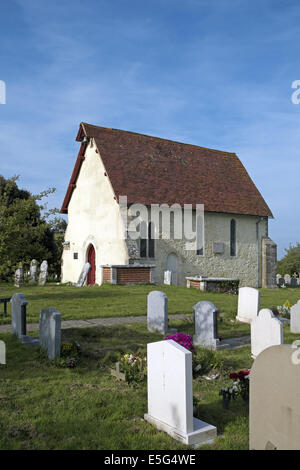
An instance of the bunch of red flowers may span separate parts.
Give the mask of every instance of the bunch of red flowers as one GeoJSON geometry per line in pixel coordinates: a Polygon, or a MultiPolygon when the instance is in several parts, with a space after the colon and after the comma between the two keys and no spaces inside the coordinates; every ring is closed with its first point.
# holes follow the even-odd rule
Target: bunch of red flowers
{"type": "Polygon", "coordinates": [[[230,379],[244,380],[249,379],[250,373],[250,369],[246,370],[242,370],[237,373],[231,373],[229,376],[230,379]]]}
{"type": "Polygon", "coordinates": [[[238,387],[239,393],[243,399],[244,401],[248,402],[249,398],[249,385],[250,369],[246,370],[242,370],[237,373],[231,373],[229,376],[230,379],[236,380],[236,384],[238,387]]]}

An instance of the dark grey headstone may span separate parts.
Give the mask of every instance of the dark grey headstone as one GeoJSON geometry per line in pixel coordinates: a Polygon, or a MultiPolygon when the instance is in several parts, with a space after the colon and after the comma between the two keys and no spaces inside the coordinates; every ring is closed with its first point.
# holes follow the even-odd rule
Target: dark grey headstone
{"type": "Polygon", "coordinates": [[[297,278],[293,277],[292,276],[291,281],[290,283],[291,287],[296,287],[298,285],[297,280],[297,278]]]}
{"type": "Polygon", "coordinates": [[[13,334],[15,334],[20,338],[26,334],[26,307],[28,303],[23,293],[15,293],[10,300],[11,304],[12,319],[11,332],[13,334]]]}
{"type": "Polygon", "coordinates": [[[49,358],[54,359],[60,356],[61,346],[61,314],[53,308],[48,308],[40,311],[39,338],[41,348],[46,350],[49,358]]]}

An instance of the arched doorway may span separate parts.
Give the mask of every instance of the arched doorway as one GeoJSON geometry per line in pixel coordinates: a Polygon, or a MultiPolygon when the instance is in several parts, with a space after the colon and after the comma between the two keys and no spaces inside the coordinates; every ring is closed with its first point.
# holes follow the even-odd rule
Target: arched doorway
{"type": "Polygon", "coordinates": [[[177,285],[178,281],[177,277],[178,265],[178,261],[177,257],[175,253],[170,253],[167,258],[167,270],[171,271],[171,284],[176,285],[177,285]]]}
{"type": "Polygon", "coordinates": [[[87,285],[93,285],[95,284],[96,272],[95,254],[95,250],[93,244],[89,245],[87,253],[87,262],[89,262],[91,266],[91,268],[88,273],[87,280],[87,285]]]}

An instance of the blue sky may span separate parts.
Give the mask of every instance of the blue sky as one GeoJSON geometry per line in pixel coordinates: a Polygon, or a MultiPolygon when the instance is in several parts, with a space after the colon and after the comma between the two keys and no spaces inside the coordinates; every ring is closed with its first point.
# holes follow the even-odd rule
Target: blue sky
{"type": "Polygon", "coordinates": [[[7,89],[6,105],[0,105],[0,173],[7,177],[20,174],[19,185],[35,194],[53,185],[58,190],[49,200],[49,207],[61,207],[78,149],[75,139],[80,121],[142,133],[237,153],[274,214],[275,219],[270,221],[270,236],[278,245],[278,258],[282,257],[284,249],[300,240],[299,198],[300,152],[300,106],[292,103],[292,82],[300,78],[300,3],[296,0],[165,0],[146,2],[131,0],[9,0],[1,0],[0,79],[5,81],[7,89]]]}

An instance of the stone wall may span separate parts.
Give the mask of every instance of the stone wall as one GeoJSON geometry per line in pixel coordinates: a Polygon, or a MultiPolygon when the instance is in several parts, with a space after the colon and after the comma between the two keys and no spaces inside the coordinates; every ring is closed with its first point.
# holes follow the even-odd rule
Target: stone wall
{"type": "Polygon", "coordinates": [[[168,255],[173,253],[177,256],[178,268],[177,285],[186,285],[185,277],[199,275],[213,277],[235,278],[240,280],[240,286],[262,287],[261,244],[262,237],[266,237],[268,229],[268,220],[265,219],[259,223],[258,242],[256,236],[256,224],[259,217],[214,213],[205,213],[205,243],[203,255],[197,255],[195,251],[186,250],[186,240],[155,240],[155,258],[142,258],[138,262],[148,264],[152,261],[156,266],[154,273],[155,282],[159,284],[163,283],[163,273],[167,268],[167,263],[168,255]],[[236,256],[230,256],[230,222],[233,218],[236,222],[236,256]],[[221,254],[214,253],[214,243],[224,243],[224,252],[221,254]],[[259,258],[260,262],[259,271],[257,268],[257,247],[259,250],[259,258]]]}
{"type": "Polygon", "coordinates": [[[277,258],[277,245],[268,237],[262,239],[262,287],[267,288],[276,288],[276,280],[277,258]]]}
{"type": "Polygon", "coordinates": [[[132,262],[144,264],[156,264],[151,281],[162,285],[164,278],[164,271],[171,268],[168,264],[168,256],[173,254],[173,263],[177,263],[177,276],[173,277],[177,285],[186,285],[185,277],[198,275],[215,277],[238,278],[241,286],[261,287],[263,277],[264,285],[272,286],[274,263],[274,247],[268,241],[268,222],[266,218],[218,213],[205,213],[205,241],[203,254],[197,255],[195,250],[186,250],[187,240],[161,239],[155,240],[155,258],[139,258],[139,249],[140,241],[125,240],[120,237],[122,226],[121,211],[100,156],[92,140],[87,148],[79,176],[69,204],[68,215],[69,221],[65,236],[65,242],[62,259],[62,282],[77,282],[83,265],[87,262],[87,252],[90,244],[94,245],[96,256],[96,284],[102,284],[102,265],[126,265],[132,262]],[[230,223],[233,218],[236,222],[236,256],[230,256],[230,223]],[[264,268],[260,261],[264,255],[264,268]],[[262,250],[261,239],[265,240],[262,250]],[[259,257],[259,266],[256,265],[259,257]],[[215,249],[222,246],[221,250],[215,249]],[[256,255],[259,248],[259,256],[256,255]]]}

